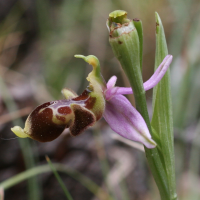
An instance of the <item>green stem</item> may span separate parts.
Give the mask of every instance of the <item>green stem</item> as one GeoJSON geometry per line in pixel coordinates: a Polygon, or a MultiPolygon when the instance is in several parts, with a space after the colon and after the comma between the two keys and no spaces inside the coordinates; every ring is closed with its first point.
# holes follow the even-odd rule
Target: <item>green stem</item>
{"type": "Polygon", "coordinates": [[[59,183],[63,190],[68,200],[73,200],[72,196],[71,195],[63,182],[61,178],[57,172],[51,161],[47,155],[46,158],[46,159],[51,169],[59,183]]]}
{"type": "MultiPolygon", "coordinates": [[[[140,42],[138,34],[136,29],[131,29],[133,25],[131,21],[128,26],[131,32],[122,34],[116,37],[114,36],[110,36],[109,41],[112,47],[114,53],[118,60],[120,61],[121,65],[125,72],[130,82],[132,88],[134,92],[135,100],[137,109],[143,117],[154,140],[154,136],[151,127],[148,113],[147,108],[145,92],[143,85],[142,75],[141,70],[140,64],[141,62],[140,57],[141,59],[140,50],[140,42]]],[[[166,173],[165,168],[161,159],[157,148],[149,149],[145,148],[146,156],[153,175],[157,185],[160,192],[161,198],[163,200],[169,200],[170,194],[169,195],[168,181],[166,173]]]]}
{"type": "MultiPolygon", "coordinates": [[[[157,148],[151,149],[149,149],[145,147],[145,151],[148,162],[157,185],[160,192],[161,199],[164,200],[169,200],[169,191],[168,186],[166,173],[160,157],[159,156],[158,150],[157,148]]],[[[148,113],[147,109],[146,98],[144,89],[141,90],[144,91],[139,94],[136,94],[135,97],[136,107],[137,109],[143,117],[147,125],[152,136],[153,136],[153,133],[151,127],[148,113]]]]}

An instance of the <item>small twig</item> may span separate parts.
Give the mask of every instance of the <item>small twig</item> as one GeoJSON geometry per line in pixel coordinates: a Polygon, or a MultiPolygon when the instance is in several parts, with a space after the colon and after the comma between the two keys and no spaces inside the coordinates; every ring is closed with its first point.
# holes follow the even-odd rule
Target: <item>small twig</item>
{"type": "Polygon", "coordinates": [[[1,116],[0,117],[0,125],[1,125],[16,119],[19,118],[20,118],[27,115],[31,112],[32,108],[30,107],[26,107],[17,111],[15,111],[11,113],[5,114],[1,116]]]}
{"type": "Polygon", "coordinates": [[[7,67],[6,67],[0,63],[0,73],[4,80],[5,81],[9,83],[13,84],[13,81],[14,79],[17,80],[15,79],[20,80],[28,80],[28,78],[24,75],[23,74],[13,70],[7,67]]]}
{"type": "Polygon", "coordinates": [[[0,200],[4,200],[4,192],[3,188],[0,188],[0,200]]]}

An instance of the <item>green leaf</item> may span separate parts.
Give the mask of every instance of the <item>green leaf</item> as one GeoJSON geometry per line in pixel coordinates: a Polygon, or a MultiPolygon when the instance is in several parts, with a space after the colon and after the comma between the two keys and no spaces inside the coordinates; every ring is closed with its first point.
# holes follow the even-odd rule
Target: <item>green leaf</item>
{"type": "MultiPolygon", "coordinates": [[[[175,174],[174,153],[173,130],[172,104],[171,100],[170,79],[170,75],[169,68],[165,75],[156,87],[154,87],[153,94],[153,115],[151,125],[159,135],[160,139],[161,148],[166,168],[166,170],[170,195],[170,200],[174,200],[177,199],[176,189],[175,174]]],[[[168,53],[164,30],[161,20],[158,14],[156,12],[156,49],[155,68],[156,69],[168,53]]]]}
{"type": "MultiPolygon", "coordinates": [[[[65,165],[57,163],[54,163],[53,166],[57,171],[62,172],[68,175],[79,182],[81,184],[86,188],[92,193],[96,196],[97,199],[102,200],[112,200],[112,199],[105,191],[105,190],[100,187],[94,182],[90,179],[74,169],[70,168],[65,165]]],[[[35,167],[34,167],[23,172],[17,174],[0,183],[0,188],[3,188],[3,190],[9,189],[11,187],[21,182],[37,175],[49,172],[53,172],[52,171],[48,164],[44,164],[46,165],[42,165],[35,167]]]]}
{"type": "Polygon", "coordinates": [[[46,155],[46,159],[51,169],[60,185],[63,190],[64,193],[68,200],[73,200],[73,199],[71,195],[65,185],[58,173],[52,163],[49,157],[47,156],[46,155]]]}

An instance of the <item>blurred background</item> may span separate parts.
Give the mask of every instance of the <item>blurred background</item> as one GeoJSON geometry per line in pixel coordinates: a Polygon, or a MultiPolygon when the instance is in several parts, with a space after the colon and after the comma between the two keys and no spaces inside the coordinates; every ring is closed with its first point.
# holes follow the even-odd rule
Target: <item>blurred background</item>
{"type": "MultiPolygon", "coordinates": [[[[87,85],[86,76],[91,70],[91,66],[87,65],[83,60],[74,58],[74,54],[95,55],[99,58],[103,75],[106,81],[114,74],[118,77],[117,86],[130,86],[112,52],[111,48],[108,42],[108,31],[105,24],[109,13],[116,9],[127,10],[129,19],[137,18],[142,19],[144,34],[143,69],[143,80],[147,80],[153,73],[155,52],[155,11],[159,13],[164,25],[169,51],[174,57],[171,67],[172,100],[173,104],[177,189],[180,200],[200,200],[200,194],[200,45],[200,4],[199,0],[94,0],[0,0],[0,182],[7,180],[17,174],[33,167],[39,175],[9,187],[5,192],[5,200],[41,200],[66,199],[61,187],[53,174],[48,167],[44,155],[48,155],[53,163],[60,163],[57,169],[64,183],[68,189],[74,200],[104,200],[108,199],[125,200],[159,200],[159,194],[147,164],[142,146],[118,137],[109,127],[103,118],[92,128],[75,138],[70,137],[67,130],[54,141],[47,143],[41,143],[28,139],[18,139],[9,129],[15,125],[23,126],[26,118],[33,108],[45,102],[63,98],[60,91],[63,87],[71,88],[80,95],[87,85]]],[[[151,112],[152,91],[148,91],[147,96],[150,116],[151,112]]],[[[133,103],[133,96],[128,97],[133,103]]]]}

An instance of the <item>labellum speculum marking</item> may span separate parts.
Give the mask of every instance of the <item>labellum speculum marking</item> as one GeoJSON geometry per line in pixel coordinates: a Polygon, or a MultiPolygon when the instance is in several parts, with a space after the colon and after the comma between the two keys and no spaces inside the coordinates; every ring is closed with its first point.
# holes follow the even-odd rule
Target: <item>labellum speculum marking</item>
{"type": "Polygon", "coordinates": [[[48,102],[41,105],[36,108],[28,117],[26,121],[24,130],[18,126],[13,127],[11,130],[18,136],[23,138],[28,137],[41,142],[46,142],[51,141],[55,139],[63,132],[65,128],[69,128],[70,132],[72,136],[76,136],[83,132],[87,127],[91,126],[98,120],[102,117],[105,107],[105,101],[104,97],[103,92],[105,88],[105,83],[100,73],[100,66],[98,60],[95,56],[89,56],[85,57],[81,56],[76,56],[83,58],[87,62],[93,66],[93,71],[88,75],[87,79],[90,83],[87,89],[79,96],[74,92],[68,89],[63,89],[62,92],[66,99],[48,102]]]}

